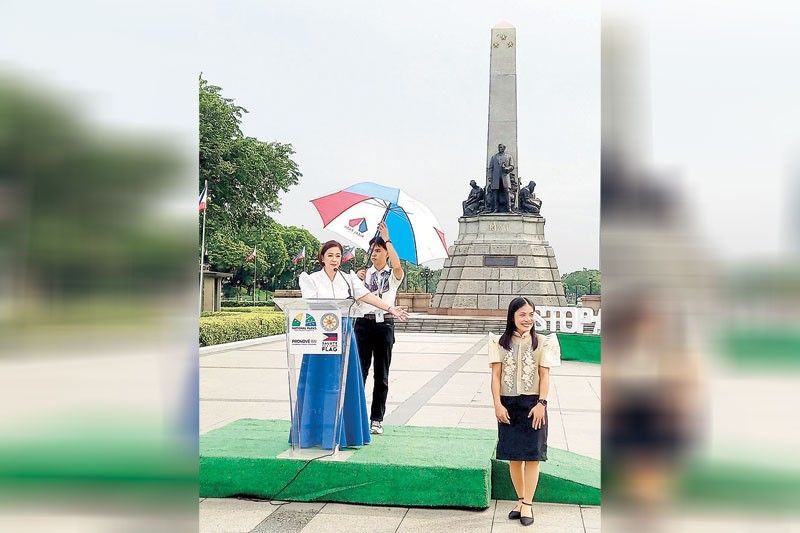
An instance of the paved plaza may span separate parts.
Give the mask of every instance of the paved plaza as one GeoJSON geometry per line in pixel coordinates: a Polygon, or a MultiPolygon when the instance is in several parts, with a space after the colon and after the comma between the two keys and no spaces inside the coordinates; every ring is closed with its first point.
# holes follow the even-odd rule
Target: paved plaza
{"type": "MultiPolygon", "coordinates": [[[[385,425],[401,425],[497,429],[491,397],[486,335],[399,333],[394,347],[385,425]]],[[[394,507],[376,507],[327,503],[285,503],[209,498],[200,501],[200,530],[209,532],[314,531],[492,531],[518,530],[522,525],[505,517],[514,504],[504,501],[493,501],[488,509],[480,511],[394,507]]],[[[213,347],[201,352],[200,397],[200,431],[204,433],[242,418],[289,420],[286,354],[284,337],[278,336],[257,344],[215,353],[213,347]]],[[[600,365],[566,361],[553,370],[549,398],[549,445],[600,460],[600,365]]],[[[548,531],[572,532],[597,531],[600,526],[600,509],[596,507],[534,503],[535,525],[548,531]]],[[[370,376],[366,392],[369,403],[372,389],[370,376]]]]}

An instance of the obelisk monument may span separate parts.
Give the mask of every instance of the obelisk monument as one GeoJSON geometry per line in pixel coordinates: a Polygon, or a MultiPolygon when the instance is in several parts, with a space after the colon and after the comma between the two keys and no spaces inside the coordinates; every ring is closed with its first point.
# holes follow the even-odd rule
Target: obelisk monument
{"type": "Polygon", "coordinates": [[[497,152],[498,145],[502,143],[506,146],[506,151],[513,159],[516,169],[515,174],[519,176],[518,152],[517,147],[517,86],[516,63],[516,30],[509,22],[499,22],[491,31],[489,101],[488,111],[487,160],[497,152]]]}
{"type": "Polygon", "coordinates": [[[474,179],[468,198],[463,203],[464,216],[459,218],[459,237],[449,251],[450,257],[446,259],[432,302],[430,313],[454,315],[485,315],[504,316],[509,302],[516,296],[528,297],[538,306],[563,306],[567,304],[554,252],[544,235],[545,220],[539,212],[543,201],[535,195],[533,182],[521,189],[520,184],[527,181],[519,177],[517,135],[516,30],[511,24],[503,22],[491,29],[490,48],[490,72],[486,166],[479,171],[486,174],[486,187],[481,189],[474,179]],[[503,191],[489,189],[496,179],[505,183],[503,191]],[[502,194],[508,194],[508,201],[496,202],[502,194]],[[505,148],[502,154],[497,146],[502,144],[505,148]],[[489,201],[490,194],[496,201],[489,201]]]}

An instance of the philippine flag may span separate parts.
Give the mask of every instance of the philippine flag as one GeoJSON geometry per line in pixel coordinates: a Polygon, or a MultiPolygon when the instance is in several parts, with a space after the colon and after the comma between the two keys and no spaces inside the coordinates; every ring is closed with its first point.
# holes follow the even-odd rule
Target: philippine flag
{"type": "Polygon", "coordinates": [[[295,266],[296,265],[304,259],[305,259],[305,247],[303,247],[301,251],[292,258],[292,262],[295,266]]]}
{"type": "Polygon", "coordinates": [[[325,338],[322,340],[327,341],[337,341],[338,339],[338,334],[336,333],[324,333],[325,338]]]}
{"type": "Polygon", "coordinates": [[[207,206],[208,188],[207,183],[199,197],[198,211],[200,212],[205,211],[207,206]]]}
{"type": "Polygon", "coordinates": [[[341,259],[341,263],[344,263],[351,260],[355,258],[355,248],[353,247],[345,247],[344,252],[344,254],[341,259]]]}

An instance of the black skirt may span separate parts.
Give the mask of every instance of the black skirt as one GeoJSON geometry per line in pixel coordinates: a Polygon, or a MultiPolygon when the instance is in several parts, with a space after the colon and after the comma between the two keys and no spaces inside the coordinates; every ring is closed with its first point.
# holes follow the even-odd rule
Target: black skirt
{"type": "Polygon", "coordinates": [[[521,461],[547,461],[547,432],[549,423],[545,407],[545,423],[540,429],[536,430],[532,427],[533,419],[528,417],[529,412],[536,405],[539,395],[521,395],[519,396],[500,396],[501,403],[508,411],[511,424],[498,423],[498,442],[496,455],[497,459],[521,461]]]}

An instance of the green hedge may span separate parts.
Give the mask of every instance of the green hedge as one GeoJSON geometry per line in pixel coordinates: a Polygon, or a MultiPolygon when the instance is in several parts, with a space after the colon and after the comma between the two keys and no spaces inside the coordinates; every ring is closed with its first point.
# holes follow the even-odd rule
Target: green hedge
{"type": "Polygon", "coordinates": [[[285,314],[258,309],[248,312],[225,312],[215,313],[209,316],[201,316],[200,321],[199,338],[200,346],[208,346],[285,333],[285,314]]]}
{"type": "Polygon", "coordinates": [[[252,300],[248,301],[244,300],[240,301],[232,300],[223,300],[221,303],[221,307],[234,308],[266,307],[273,307],[274,304],[271,298],[266,301],[259,301],[253,302],[252,300]]]}
{"type": "MultiPolygon", "coordinates": [[[[200,319],[200,332],[199,336],[200,346],[208,346],[285,333],[285,315],[273,307],[261,306],[255,307],[251,305],[247,307],[231,307],[219,312],[211,313],[203,313],[200,319]]],[[[558,333],[559,342],[561,346],[562,360],[569,360],[600,363],[601,359],[601,336],[574,334],[558,333]]]]}
{"type": "Polygon", "coordinates": [[[224,310],[214,313],[214,315],[223,314],[233,315],[241,313],[250,313],[267,314],[275,312],[280,312],[275,309],[274,306],[264,306],[254,307],[250,306],[248,307],[235,307],[225,308],[224,310]]]}

